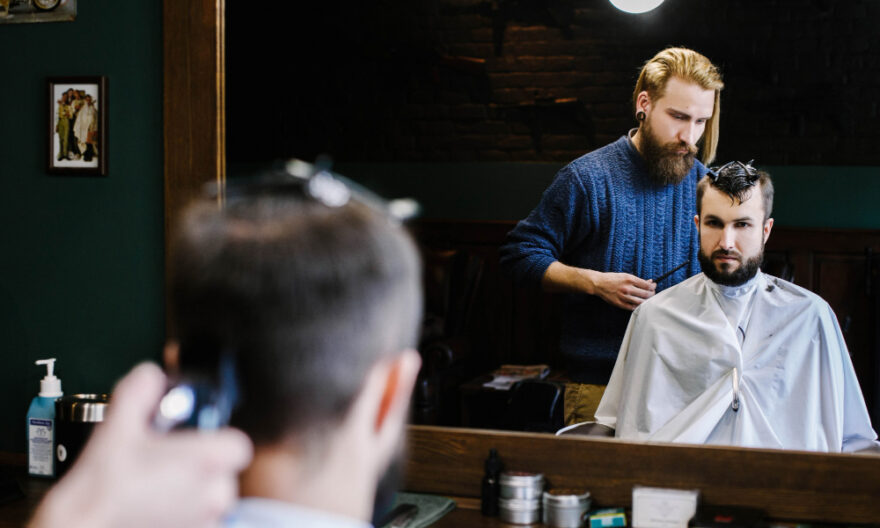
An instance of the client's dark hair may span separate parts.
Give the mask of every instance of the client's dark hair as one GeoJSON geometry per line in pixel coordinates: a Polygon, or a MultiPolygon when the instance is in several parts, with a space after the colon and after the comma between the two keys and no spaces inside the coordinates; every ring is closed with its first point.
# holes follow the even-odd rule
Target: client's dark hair
{"type": "Polygon", "coordinates": [[[384,214],[354,201],[336,208],[302,196],[267,194],[231,199],[223,209],[208,200],[189,207],[172,246],[171,304],[173,329],[180,346],[180,364],[183,372],[215,364],[221,353],[232,353],[237,367],[241,399],[232,421],[260,445],[274,443],[286,436],[335,423],[344,416],[362,386],[369,368],[380,359],[415,345],[422,307],[419,258],[410,237],[384,214]]]}
{"type": "Polygon", "coordinates": [[[728,163],[718,168],[713,168],[697,183],[697,199],[696,206],[697,214],[701,216],[702,201],[706,188],[710,185],[719,191],[729,196],[732,203],[741,203],[750,197],[753,188],[756,184],[760,185],[764,210],[764,221],[771,216],[773,206],[774,188],[769,173],[753,168],[750,162],[746,164],[738,161],[728,163]]]}

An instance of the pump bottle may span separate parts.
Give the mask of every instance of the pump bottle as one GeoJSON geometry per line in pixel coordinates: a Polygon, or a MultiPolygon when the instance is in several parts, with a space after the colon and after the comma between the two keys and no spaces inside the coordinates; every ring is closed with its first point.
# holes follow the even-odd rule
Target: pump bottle
{"type": "Polygon", "coordinates": [[[47,375],[40,381],[40,391],[38,396],[34,397],[29,407],[26,420],[29,475],[45,477],[54,477],[55,473],[55,400],[63,394],[61,388],[61,380],[54,375],[54,368],[55,358],[37,360],[36,365],[46,365],[47,375]]]}
{"type": "Polygon", "coordinates": [[[481,511],[484,516],[497,516],[499,513],[499,506],[498,499],[500,495],[500,474],[503,468],[501,461],[495,448],[491,448],[489,454],[489,456],[484,463],[485,471],[481,486],[481,511]]]}

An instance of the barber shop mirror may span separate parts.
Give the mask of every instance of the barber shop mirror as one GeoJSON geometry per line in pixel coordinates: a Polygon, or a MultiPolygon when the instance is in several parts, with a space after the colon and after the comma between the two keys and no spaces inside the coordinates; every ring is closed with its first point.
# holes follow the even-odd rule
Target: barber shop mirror
{"type": "MultiPolygon", "coordinates": [[[[338,159],[335,169],[388,195],[415,195],[425,208],[416,232],[439,266],[455,272],[458,291],[444,309],[441,334],[469,324],[481,330],[432,349],[431,361],[454,363],[456,353],[475,358],[454,381],[469,381],[502,363],[561,365],[557,345],[560,308],[557,297],[514,285],[498,271],[497,249],[507,231],[533,208],[559,168],[579,156],[615,140],[637,125],[630,100],[639,65],[672,40],[699,50],[721,67],[725,82],[718,160],[753,159],[773,174],[777,188],[776,225],[767,246],[767,264],[775,275],[791,274],[795,283],[821,294],[835,309],[868,404],[877,420],[878,274],[875,253],[880,250],[879,220],[869,199],[880,191],[870,173],[880,160],[875,144],[879,132],[871,116],[878,98],[867,79],[870,61],[858,44],[859,30],[826,46],[809,47],[793,35],[808,21],[839,38],[838,24],[866,24],[869,17],[855,16],[834,5],[816,4],[795,15],[771,5],[763,13],[728,13],[723,20],[749,19],[768,27],[745,32],[740,24],[698,22],[718,18],[707,6],[692,6],[683,18],[664,7],[645,18],[628,18],[610,8],[561,1],[552,9],[521,1],[518,8],[487,10],[479,6],[400,3],[393,12],[369,5],[344,8],[328,3],[283,8],[272,16],[247,12],[247,8],[202,1],[204,11],[218,16],[192,19],[187,9],[165,4],[166,136],[191,139],[166,144],[169,222],[178,206],[205,177],[221,180],[269,159],[329,153],[338,159]],[[195,59],[206,63],[203,69],[181,67],[195,59]]],[[[442,391],[444,381],[423,390],[442,391]]]]}

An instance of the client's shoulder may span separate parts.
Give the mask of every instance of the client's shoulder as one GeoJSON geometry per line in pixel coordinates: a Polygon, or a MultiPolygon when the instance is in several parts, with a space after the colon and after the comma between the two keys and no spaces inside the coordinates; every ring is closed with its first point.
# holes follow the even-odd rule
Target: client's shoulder
{"type": "Polygon", "coordinates": [[[700,273],[660,292],[643,302],[636,310],[643,316],[651,317],[666,312],[681,313],[688,310],[688,307],[693,306],[695,301],[701,294],[705,286],[707,279],[704,274],[700,273]]]}
{"type": "Polygon", "coordinates": [[[805,307],[811,306],[818,308],[824,308],[828,307],[828,303],[821,297],[817,294],[805,288],[780,278],[767,274],[763,274],[763,289],[768,294],[767,297],[775,303],[786,306],[801,305],[805,307]]]}

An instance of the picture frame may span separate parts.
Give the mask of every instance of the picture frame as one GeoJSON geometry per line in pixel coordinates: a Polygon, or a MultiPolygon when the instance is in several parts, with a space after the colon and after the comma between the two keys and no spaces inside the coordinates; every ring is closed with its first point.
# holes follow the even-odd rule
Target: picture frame
{"type": "Polygon", "coordinates": [[[0,0],[0,24],[31,23],[56,22],[65,22],[74,21],[76,17],[76,0],[0,0]]]}
{"type": "Polygon", "coordinates": [[[51,77],[47,79],[48,93],[48,138],[47,169],[49,173],[72,175],[107,175],[109,93],[107,76],[80,77],[51,77]]]}

